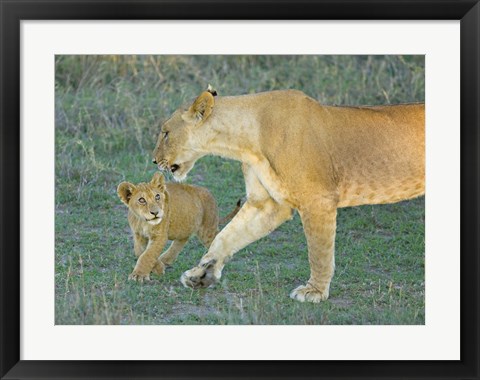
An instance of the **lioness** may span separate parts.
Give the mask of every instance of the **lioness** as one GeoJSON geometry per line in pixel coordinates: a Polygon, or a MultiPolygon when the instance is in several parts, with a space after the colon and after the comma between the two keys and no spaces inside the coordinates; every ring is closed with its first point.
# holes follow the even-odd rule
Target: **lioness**
{"type": "MultiPolygon", "coordinates": [[[[191,235],[196,234],[207,249],[218,232],[219,217],[217,205],[215,199],[207,189],[197,186],[182,184],[165,184],[163,174],[156,172],[150,183],[141,183],[134,185],[128,182],[121,182],[117,189],[118,196],[129,208],[128,219],[134,238],[134,252],[138,258],[135,268],[128,278],[142,282],[147,279],[152,271],[160,275],[164,273],[166,266],[172,265],[191,235]],[[169,248],[161,256],[160,254],[168,239],[173,241],[169,248]]],[[[236,203],[238,207],[222,220],[222,224],[232,218],[240,207],[240,203],[236,203]]]]}
{"type": "Polygon", "coordinates": [[[351,206],[397,202],[424,194],[425,171],[424,104],[352,107],[325,106],[299,91],[292,90],[268,92],[241,96],[219,97],[215,100],[213,92],[210,88],[198,96],[189,107],[179,109],[162,126],[154,152],[154,161],[161,170],[169,169],[177,180],[183,180],[198,159],[208,154],[217,155],[241,161],[246,186],[247,200],[238,214],[216,237],[198,265],[182,275],[181,281],[186,286],[194,288],[211,285],[219,280],[225,263],[239,250],[254,241],[268,234],[292,216],[294,208],[299,212],[306,236],[311,274],[307,283],[293,290],[289,296],[300,301],[319,302],[328,298],[330,284],[334,271],[334,250],[337,208],[351,206]]]}

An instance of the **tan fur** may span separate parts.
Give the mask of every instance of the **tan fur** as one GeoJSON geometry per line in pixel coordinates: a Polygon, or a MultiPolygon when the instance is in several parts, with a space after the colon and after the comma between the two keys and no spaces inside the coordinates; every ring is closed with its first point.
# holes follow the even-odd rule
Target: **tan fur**
{"type": "Polygon", "coordinates": [[[151,272],[163,274],[166,266],[172,265],[191,235],[196,234],[207,249],[210,245],[218,231],[218,211],[216,201],[208,190],[201,187],[183,184],[164,183],[163,175],[157,172],[150,183],[141,183],[134,185],[128,182],[122,182],[118,187],[117,192],[120,198],[129,208],[128,219],[134,238],[134,251],[138,259],[135,267],[129,278],[135,280],[142,281],[149,278],[151,272]],[[161,256],[160,254],[168,239],[173,241],[169,248],[161,256]],[[151,219],[155,216],[151,213],[157,213],[158,219],[151,219]],[[144,199],[145,203],[140,203],[140,199],[144,199]]]}
{"type": "Polygon", "coordinates": [[[286,90],[239,96],[214,98],[211,92],[203,92],[188,109],[179,109],[162,127],[154,153],[154,160],[161,170],[170,169],[176,179],[183,180],[197,160],[208,153],[242,161],[248,199],[238,214],[217,236],[198,266],[184,273],[181,280],[184,285],[192,287],[207,286],[219,280],[225,262],[236,252],[250,243],[264,236],[291,217],[293,209],[297,209],[301,217],[307,241],[311,275],[306,284],[295,289],[291,294],[292,298],[302,301],[320,302],[328,297],[330,283],[334,270],[334,249],[337,208],[367,204],[389,203],[411,198],[424,194],[425,173],[424,104],[410,104],[391,106],[340,107],[324,106],[300,91],[286,90]]]}

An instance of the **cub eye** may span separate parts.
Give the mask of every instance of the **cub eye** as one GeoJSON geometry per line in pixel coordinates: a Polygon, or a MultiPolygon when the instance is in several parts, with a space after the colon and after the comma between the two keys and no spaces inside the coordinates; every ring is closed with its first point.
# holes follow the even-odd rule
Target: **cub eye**
{"type": "Polygon", "coordinates": [[[165,131],[163,132],[164,140],[167,140],[169,132],[167,131],[165,131]]]}
{"type": "Polygon", "coordinates": [[[146,200],[142,197],[143,198],[139,198],[138,201],[140,204],[145,204],[146,202],[146,200]]]}
{"type": "Polygon", "coordinates": [[[160,194],[156,194],[155,198],[156,200],[160,200],[161,196],[160,198],[160,194]]]}

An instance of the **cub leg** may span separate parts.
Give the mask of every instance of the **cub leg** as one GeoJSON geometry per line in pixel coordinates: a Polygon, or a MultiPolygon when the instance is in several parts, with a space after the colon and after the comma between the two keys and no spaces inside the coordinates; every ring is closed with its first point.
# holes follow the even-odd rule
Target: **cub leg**
{"type": "Polygon", "coordinates": [[[218,232],[219,219],[218,212],[218,208],[215,200],[209,193],[200,198],[203,206],[204,213],[202,216],[202,220],[196,233],[197,236],[205,247],[208,249],[218,232]]]}
{"type": "Polygon", "coordinates": [[[139,234],[135,233],[134,236],[134,251],[137,258],[144,252],[147,246],[148,240],[148,239],[143,236],[139,234]]]}
{"type": "Polygon", "coordinates": [[[188,238],[187,239],[175,240],[172,243],[168,249],[159,257],[158,261],[168,266],[172,265],[187,242],[188,238]]]}
{"type": "Polygon", "coordinates": [[[335,205],[319,201],[315,206],[305,209],[299,210],[307,241],[309,262],[311,273],[310,278],[306,284],[298,287],[291,292],[290,297],[302,302],[306,301],[318,303],[319,302],[328,299],[330,282],[333,276],[334,270],[334,249],[336,229],[336,219],[337,209],[335,205]],[[318,208],[321,203],[321,209],[318,208]]]}
{"type": "Polygon", "coordinates": [[[181,276],[181,281],[184,286],[194,288],[207,287],[216,282],[220,279],[222,270],[226,262],[238,251],[249,244],[268,234],[285,221],[292,217],[292,211],[291,207],[285,204],[280,204],[276,202],[271,198],[267,198],[260,202],[248,199],[236,216],[232,220],[214,239],[207,253],[201,260],[198,266],[187,271],[181,276]]]}
{"type": "Polygon", "coordinates": [[[154,238],[150,240],[145,250],[139,257],[133,271],[129,276],[129,279],[132,280],[143,282],[144,279],[149,280],[150,273],[156,264],[161,252],[167,241],[167,234],[163,233],[154,237],[154,238]]]}
{"type": "Polygon", "coordinates": [[[208,249],[211,245],[218,232],[218,222],[207,227],[203,227],[198,231],[197,235],[201,241],[204,246],[208,249]]]}

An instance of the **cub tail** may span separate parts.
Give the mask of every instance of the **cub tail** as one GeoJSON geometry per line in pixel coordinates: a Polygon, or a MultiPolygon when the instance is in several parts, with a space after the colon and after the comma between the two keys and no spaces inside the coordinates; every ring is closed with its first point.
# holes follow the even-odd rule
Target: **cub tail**
{"type": "Polygon", "coordinates": [[[236,206],[234,210],[233,210],[227,215],[224,218],[220,219],[219,224],[227,224],[238,212],[241,208],[242,203],[242,199],[239,199],[236,204],[236,206]]]}

